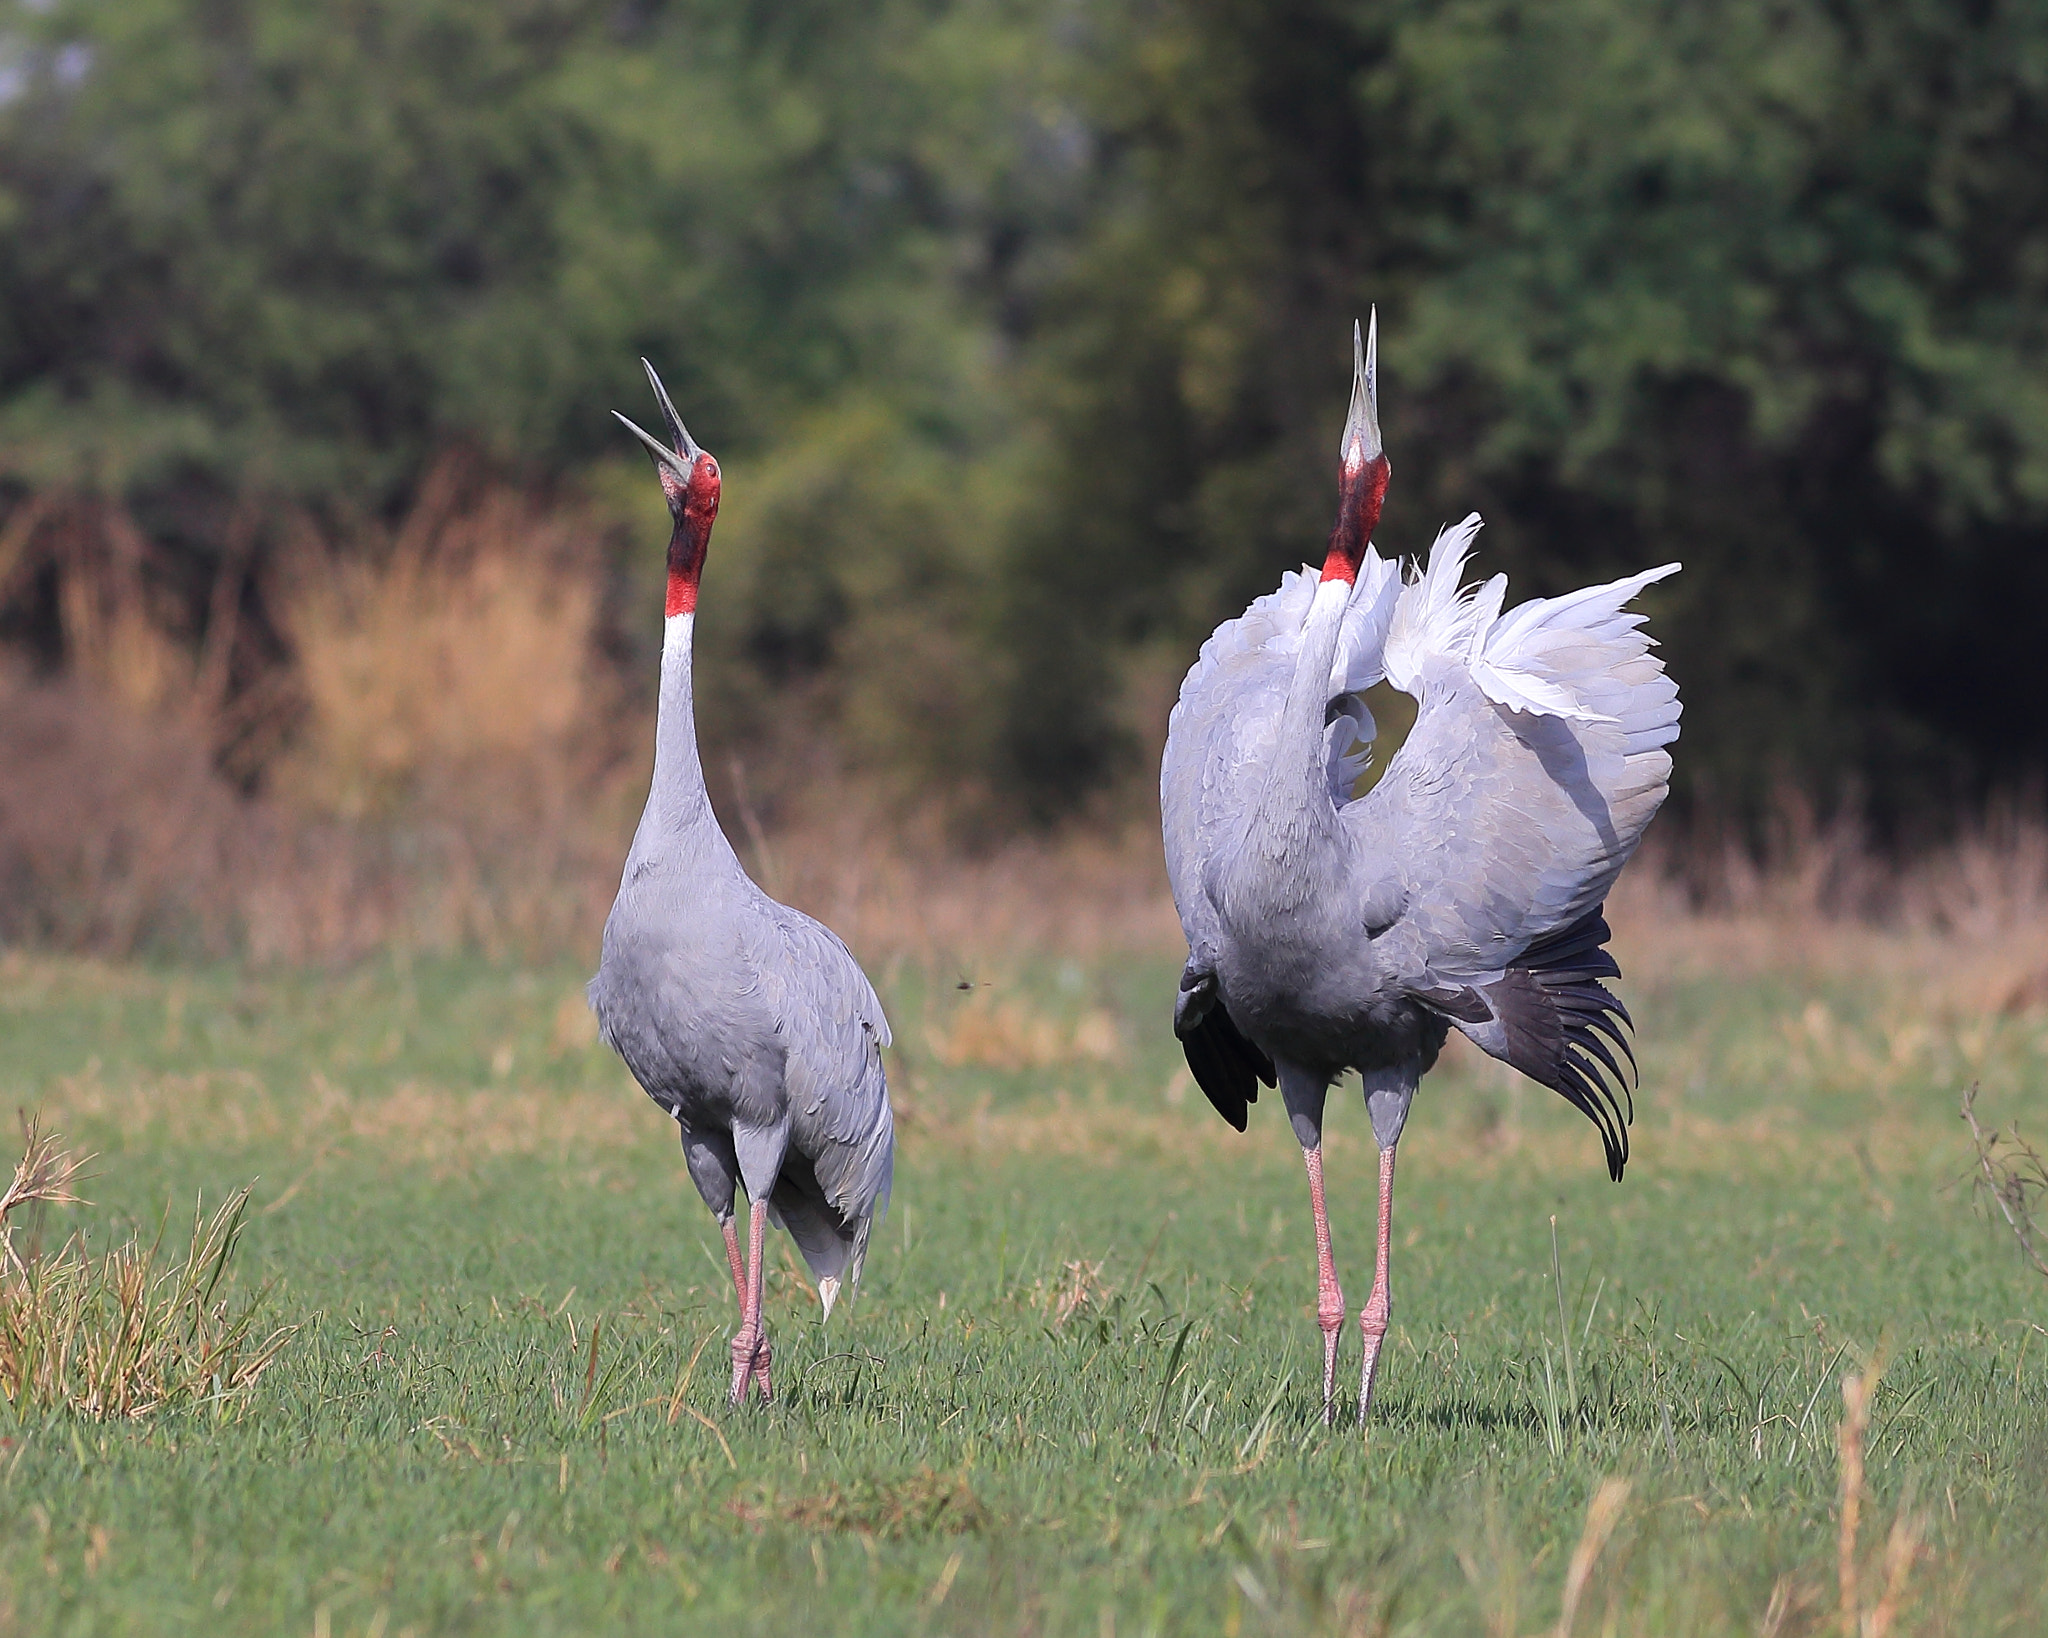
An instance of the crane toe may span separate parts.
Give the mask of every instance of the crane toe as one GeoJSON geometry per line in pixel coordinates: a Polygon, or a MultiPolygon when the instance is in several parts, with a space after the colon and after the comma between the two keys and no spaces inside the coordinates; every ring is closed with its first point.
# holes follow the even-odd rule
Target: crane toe
{"type": "Polygon", "coordinates": [[[752,1387],[758,1385],[763,1403],[772,1401],[773,1394],[771,1378],[772,1352],[763,1325],[750,1329],[744,1325],[731,1341],[733,1374],[729,1405],[736,1409],[745,1402],[752,1387]]]}

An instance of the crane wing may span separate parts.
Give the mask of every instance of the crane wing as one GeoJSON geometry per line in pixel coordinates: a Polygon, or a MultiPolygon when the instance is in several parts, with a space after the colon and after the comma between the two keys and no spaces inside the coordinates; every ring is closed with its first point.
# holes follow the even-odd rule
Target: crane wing
{"type": "MultiPolygon", "coordinates": [[[[1196,1080],[1225,1119],[1242,1131],[1259,1082],[1274,1085],[1274,1066],[1236,1027],[1216,988],[1213,957],[1218,928],[1205,880],[1219,854],[1234,843],[1273,755],[1281,715],[1300,649],[1303,627],[1318,584],[1318,571],[1306,566],[1212,633],[1185,679],[1171,717],[1161,771],[1162,826],[1169,879],[1191,952],[1176,1007],[1175,1025],[1196,1080]]],[[[1370,748],[1374,725],[1360,695],[1384,676],[1383,647],[1400,589],[1398,570],[1368,547],[1345,613],[1329,689],[1336,708],[1325,736],[1325,759],[1334,800],[1349,792],[1370,748]]]]}
{"type": "MultiPolygon", "coordinates": [[[[1308,567],[1286,575],[1278,588],[1214,631],[1184,680],[1169,725],[1161,772],[1161,806],[1168,874],[1190,943],[1198,949],[1210,939],[1215,922],[1200,887],[1201,873],[1221,849],[1231,844],[1271,760],[1280,719],[1317,583],[1317,571],[1308,567]]],[[[1333,793],[1340,776],[1338,762],[1353,749],[1337,730],[1347,723],[1369,745],[1374,728],[1359,695],[1385,676],[1383,649],[1401,589],[1396,567],[1368,548],[1344,616],[1329,692],[1344,722],[1332,721],[1329,739],[1333,793]]]]}
{"type": "Polygon", "coordinates": [[[829,1309],[842,1277],[857,1281],[870,1227],[886,1207],[893,1176],[894,1131],[881,1050],[892,1040],[880,1001],[855,958],[829,929],[794,910],[770,901],[780,959],[759,962],[763,990],[784,1045],[791,1150],[808,1163],[809,1176],[787,1164],[771,1204],[817,1274],[829,1309]]]}
{"type": "Polygon", "coordinates": [[[1439,536],[1426,570],[1402,590],[1384,646],[1388,680],[1421,702],[1416,725],[1377,786],[1340,812],[1372,880],[1394,871],[1406,893],[1404,914],[1375,944],[1376,958],[1411,994],[1442,1011],[1484,1049],[1563,1094],[1600,1126],[1612,1176],[1627,1159],[1627,1013],[1600,981],[1617,975],[1601,913],[1606,894],[1666,794],[1680,711],[1677,691],[1627,603],[1643,588],[1677,571],[1677,564],[1502,613],[1504,576],[1470,588],[1459,583],[1479,521],[1476,515],[1439,536]]]}

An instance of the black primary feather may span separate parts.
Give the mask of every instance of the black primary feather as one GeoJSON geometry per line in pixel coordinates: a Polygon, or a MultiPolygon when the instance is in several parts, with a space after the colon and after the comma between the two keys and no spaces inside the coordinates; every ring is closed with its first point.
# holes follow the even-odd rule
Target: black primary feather
{"type": "Polygon", "coordinates": [[[1508,1061],[1524,1074],[1564,1096],[1598,1127],[1611,1179],[1619,1181],[1629,1157],[1628,1127],[1633,1117],[1632,1088],[1639,1076],[1625,1027],[1634,1030],[1626,1007],[1599,981],[1619,976],[1619,966],[1604,947],[1611,934],[1601,905],[1567,927],[1533,943],[1484,994],[1505,1030],[1508,1061]]]}
{"type": "Polygon", "coordinates": [[[1175,1011],[1175,1026],[1191,1073],[1218,1113],[1240,1133],[1247,1129],[1249,1104],[1257,1101],[1259,1082],[1271,1088],[1277,1079],[1273,1062],[1238,1030],[1221,1001],[1213,972],[1197,968],[1192,960],[1183,974],[1175,1011]]]}

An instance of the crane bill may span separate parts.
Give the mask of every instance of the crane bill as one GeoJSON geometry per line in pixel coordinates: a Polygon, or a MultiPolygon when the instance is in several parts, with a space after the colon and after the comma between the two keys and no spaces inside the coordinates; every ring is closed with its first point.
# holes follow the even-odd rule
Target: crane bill
{"type": "Polygon", "coordinates": [[[660,378],[651,363],[643,357],[641,361],[662,412],[677,453],[692,462],[701,451],[682,422],[660,378]]]}
{"type": "Polygon", "coordinates": [[[667,467],[685,483],[689,480],[695,459],[684,459],[618,411],[611,411],[614,417],[646,446],[658,464],[667,467]]]}
{"type": "Polygon", "coordinates": [[[1375,306],[1370,310],[1368,323],[1363,335],[1354,321],[1354,378],[1349,410],[1340,449],[1340,460],[1350,461],[1355,448],[1361,461],[1370,460],[1382,454],[1384,448],[1377,416],[1377,331],[1375,306]]]}

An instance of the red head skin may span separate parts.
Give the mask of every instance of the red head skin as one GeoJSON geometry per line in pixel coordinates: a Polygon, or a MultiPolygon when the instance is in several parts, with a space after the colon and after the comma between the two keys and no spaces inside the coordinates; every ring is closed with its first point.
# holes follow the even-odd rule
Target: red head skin
{"type": "Polygon", "coordinates": [[[1341,473],[1338,515],[1331,533],[1321,579],[1353,582],[1379,520],[1390,475],[1390,463],[1383,452],[1366,458],[1362,449],[1346,450],[1341,473]]]}
{"type": "Polygon", "coordinates": [[[699,583],[719,502],[722,477],[717,461],[710,454],[698,453],[686,484],[664,465],[657,469],[675,521],[667,556],[667,586],[664,615],[694,614],[699,583]]]}

